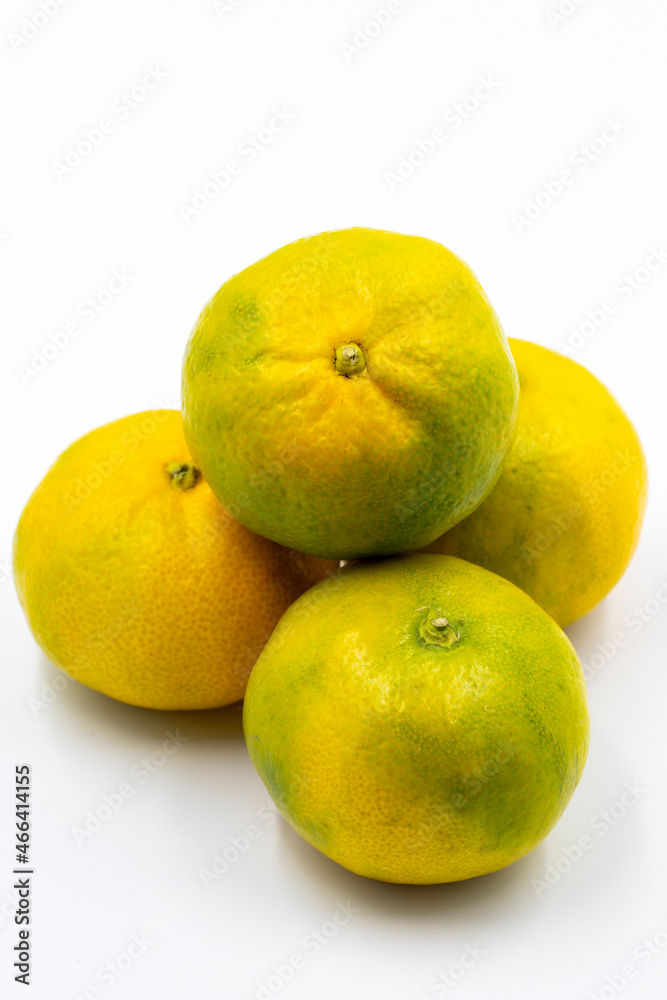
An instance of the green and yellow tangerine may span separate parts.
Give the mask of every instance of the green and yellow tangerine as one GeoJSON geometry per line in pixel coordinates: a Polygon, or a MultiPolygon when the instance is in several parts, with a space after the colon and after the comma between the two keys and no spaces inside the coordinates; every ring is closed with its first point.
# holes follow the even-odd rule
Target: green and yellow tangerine
{"type": "Polygon", "coordinates": [[[580,778],[588,747],[588,718],[583,677],[575,652],[558,626],[521,591],[495,575],[451,557],[421,555],[354,565],[343,570],[339,585],[317,600],[326,582],[298,601],[285,615],[252,671],[243,718],[250,755],[278,806],[296,831],[322,852],[355,872],[382,880],[413,883],[453,881],[500,869],[532,850],[554,826],[580,778]]]}

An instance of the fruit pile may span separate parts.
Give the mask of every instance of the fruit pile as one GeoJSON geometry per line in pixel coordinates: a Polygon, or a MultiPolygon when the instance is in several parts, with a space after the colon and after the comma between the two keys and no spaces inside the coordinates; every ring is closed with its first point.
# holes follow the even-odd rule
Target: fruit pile
{"type": "Polygon", "coordinates": [[[499,870],[532,850],[556,823],[577,785],[587,756],[589,723],[582,669],[562,627],[589,611],[616,584],[636,548],[646,499],[646,466],[637,434],[612,395],[583,367],[535,344],[507,340],[489,302],[468,266],[442,246],[427,239],[359,228],[327,233],[290,244],[229,279],[204,308],[188,342],[183,367],[183,410],[143,413],[106,425],[81,438],[59,457],[25,506],[16,532],[14,561],[17,590],[34,636],[52,662],[81,682],[123,702],[156,709],[206,709],[244,699],[244,728],[251,758],[283,816],[313,846],[353,871],[390,882],[444,883],[499,870]]]}

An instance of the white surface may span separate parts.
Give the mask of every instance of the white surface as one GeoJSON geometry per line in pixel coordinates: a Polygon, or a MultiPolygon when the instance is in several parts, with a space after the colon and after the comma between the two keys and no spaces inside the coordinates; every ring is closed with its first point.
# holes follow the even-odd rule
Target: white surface
{"type": "Polygon", "coordinates": [[[654,597],[666,575],[664,264],[632,297],[612,287],[667,237],[664,160],[664,8],[652,0],[586,0],[554,28],[545,15],[557,2],[405,0],[387,28],[348,63],[341,47],[384,1],[240,0],[226,13],[205,0],[72,0],[16,52],[8,39],[39,6],[27,0],[4,0],[0,16],[3,51],[0,81],[4,93],[0,262],[5,432],[2,472],[2,564],[8,565],[13,527],[29,494],[58,453],[88,429],[140,409],[178,404],[181,356],[187,335],[202,305],[226,277],[291,239],[337,226],[368,225],[434,237],[460,254],[476,271],[509,334],[554,346],[612,296],[619,308],[574,356],[605,381],[630,414],[643,440],[651,470],[651,499],[640,548],[626,576],[603,605],[568,631],[585,661],[620,628],[631,637],[590,682],[593,745],[583,780],[559,825],[538,850],[508,870],[469,883],[438,887],[401,887],[363,881],[316,853],[280,820],[269,826],[261,811],[268,798],[245,753],[238,707],[206,714],[161,715],[121,706],[73,683],[37,715],[29,708],[59,674],[37,651],[6,573],[0,590],[5,648],[1,705],[3,758],[0,795],[0,968],[3,996],[27,995],[11,978],[15,932],[6,897],[13,864],[13,766],[25,760],[33,764],[34,955],[32,997],[51,1000],[88,996],[230,998],[283,995],[290,1000],[417,1000],[445,995],[432,980],[456,965],[467,946],[484,951],[447,995],[466,1000],[570,1000],[594,996],[657,1000],[667,994],[665,749],[665,609],[634,630],[625,617],[654,597]],[[494,91],[459,129],[451,112],[439,150],[393,192],[383,176],[475,88],[480,77],[492,77],[494,91]],[[178,211],[210,172],[243,155],[241,173],[188,225],[178,211]],[[71,174],[58,181],[51,165],[105,116],[115,128],[71,174]],[[565,168],[573,183],[520,234],[511,215],[565,168]],[[126,780],[135,793],[80,847],[71,830],[126,780]],[[51,335],[78,317],[82,332],[25,385],[19,373],[51,335]],[[92,323],[77,315],[77,305],[124,267],[134,278],[92,323]],[[206,889],[198,873],[253,823],[262,835],[206,889]],[[250,163],[238,146],[271,120],[274,108],[286,109],[295,119],[250,163]],[[116,102],[153,66],[168,75],[133,113],[122,117],[116,102]],[[160,748],[165,730],[180,731],[188,741],[143,783],[136,763],[160,748]],[[545,892],[532,885],[585,833],[593,845],[545,892]],[[601,133],[608,117],[627,126],[586,171],[575,151],[601,133]],[[135,933],[152,941],[120,978],[97,979],[97,970],[125,953],[135,933]],[[316,954],[310,936],[349,900],[358,910],[316,954]],[[599,815],[619,801],[627,781],[646,790],[604,834],[599,815]],[[297,953],[306,963],[278,993],[262,994],[259,985],[297,953]],[[617,971],[629,962],[637,974],[624,985],[617,971]],[[642,951],[644,939],[656,939],[659,954],[642,951]]]}

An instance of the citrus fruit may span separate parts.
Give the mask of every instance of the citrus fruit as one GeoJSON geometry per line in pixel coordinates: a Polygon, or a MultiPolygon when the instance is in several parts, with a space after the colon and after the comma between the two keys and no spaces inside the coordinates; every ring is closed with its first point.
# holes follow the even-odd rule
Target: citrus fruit
{"type": "Polygon", "coordinates": [[[252,665],[281,614],[297,596],[336,565],[298,554],[253,534],[224,511],[190,458],[184,439],[180,413],[164,410],[137,414],[103,426],[79,439],[59,457],[27,503],[16,530],[14,560],[16,586],[31,629],[46,655],[59,667],[88,686],[124,702],[158,709],[193,709],[220,706],[242,698],[252,665]]]}
{"type": "Polygon", "coordinates": [[[500,480],[489,498],[470,516],[428,547],[428,551],[454,555],[475,562],[509,579],[527,592],[564,627],[593,608],[620,579],[637,545],[647,498],[647,471],[641,444],[629,419],[607,389],[585,367],[546,348],[512,338],[510,344],[520,377],[520,400],[516,436],[500,480]]]}
{"type": "Polygon", "coordinates": [[[506,580],[475,565],[451,557],[421,554],[348,565],[337,578],[319,583],[287,610],[254,667],[244,702],[244,728],[251,758],[277,806],[297,832],[323,853],[356,873],[391,882],[436,883],[460,880],[501,869],[531,851],[556,823],[580,778],[588,747],[588,714],[583,674],[572,645],[554,621],[529,597],[506,580]]]}
{"type": "Polygon", "coordinates": [[[187,345],[183,371],[183,409],[187,439],[194,459],[225,508],[255,532],[304,552],[335,559],[387,554],[423,546],[471,512],[493,488],[511,438],[518,392],[514,364],[498,319],[470,269],[450,251],[428,239],[361,228],[321,234],[289,244],[228,280],[205,307],[187,345]]]}

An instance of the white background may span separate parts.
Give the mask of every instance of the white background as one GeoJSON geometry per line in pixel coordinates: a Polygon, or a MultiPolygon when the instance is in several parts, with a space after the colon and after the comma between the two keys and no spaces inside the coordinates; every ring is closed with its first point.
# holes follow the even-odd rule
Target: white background
{"type": "Polygon", "coordinates": [[[666,238],[664,44],[667,13],[655,0],[581,0],[559,24],[549,24],[550,4],[525,0],[405,0],[388,25],[364,49],[343,51],[376,7],[365,0],[241,0],[226,12],[207,0],[71,0],[24,44],[11,39],[40,8],[28,0],[4,0],[0,20],[3,149],[0,258],[5,433],[1,468],[3,665],[0,842],[0,979],[3,995],[62,1000],[86,995],[132,1000],[149,996],[236,1000],[264,995],[259,987],[294,954],[306,963],[278,993],[291,1000],[417,1000],[445,995],[432,979],[453,969],[468,945],[482,955],[446,995],[461,1000],[574,1000],[593,996],[659,999],[667,994],[665,650],[667,615],[653,599],[667,573],[665,517],[665,264],[631,295],[613,289],[666,238]],[[555,346],[611,296],[618,309],[573,352],[617,395],[641,434],[651,470],[651,496],[641,545],[628,572],[602,606],[568,630],[586,664],[602,643],[604,664],[589,682],[593,742],[584,778],[558,827],[533,854],[501,873],[452,886],[405,887],[369,882],[346,872],[305,844],[281,820],[269,826],[259,813],[268,798],[245,753],[239,707],[208,713],[161,714],[125,707],[73,683],[42,711],[28,700],[48,697],[57,671],[39,652],[20,613],[9,571],[12,532],[22,507],[54,458],[77,437],[103,422],[160,405],[178,406],[180,362],[185,341],[203,303],[228,276],[296,237],[348,225],[366,225],[433,237],[461,255],[475,269],[509,335],[555,346]],[[31,993],[12,982],[13,767],[24,760],[33,765],[34,965],[31,993]],[[295,119],[188,224],[179,208],[272,117],[276,107],[295,119]],[[95,834],[79,846],[72,833],[162,742],[167,729],[188,736],[181,749],[153,774],[95,834]],[[408,179],[391,189],[385,174],[443,121],[448,138],[408,179]],[[105,116],[115,123],[101,144],[59,180],[53,166],[105,116]],[[199,874],[252,823],[262,835],[206,889],[199,874]],[[125,289],[89,324],[76,314],[82,300],[103,290],[115,268],[133,276],[125,289]],[[565,168],[573,182],[521,230],[513,217],[565,168]],[[126,953],[133,934],[147,936],[151,945],[111,986],[97,978],[98,970],[126,953]],[[111,109],[153,67],[168,76],[125,118],[111,109]],[[358,911],[318,952],[303,941],[349,901],[358,911]],[[621,123],[620,135],[585,169],[574,165],[609,117],[621,123]],[[473,93],[481,77],[492,78],[494,91],[457,129],[451,109],[473,93]],[[38,372],[37,352],[77,317],[81,332],[38,372]],[[573,864],[562,853],[586,833],[593,845],[573,864]],[[627,781],[643,789],[632,806],[617,806],[627,781]],[[648,602],[644,624],[634,632],[624,619],[648,602]],[[620,628],[630,637],[611,658],[610,638],[620,628]],[[659,953],[646,961],[642,941],[656,939],[659,953]],[[625,985],[617,970],[629,962],[637,972],[625,985]],[[610,809],[619,817],[603,834],[602,812],[610,809]],[[551,870],[553,886],[533,884],[551,870]]]}

